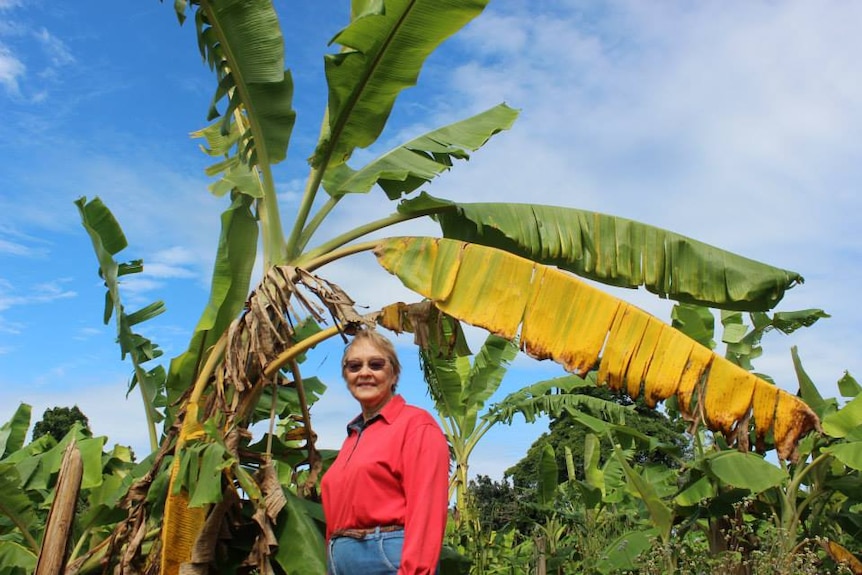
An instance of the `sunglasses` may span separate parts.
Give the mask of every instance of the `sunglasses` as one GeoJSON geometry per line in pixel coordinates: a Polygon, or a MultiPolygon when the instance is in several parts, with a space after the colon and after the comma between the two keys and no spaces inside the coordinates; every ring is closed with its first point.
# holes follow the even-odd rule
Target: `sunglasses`
{"type": "MultiPolygon", "coordinates": [[[[349,360],[344,363],[345,370],[351,373],[357,373],[362,370],[363,366],[367,363],[360,360],[349,360]]],[[[386,366],[388,360],[381,358],[370,359],[367,364],[370,370],[375,371],[382,371],[386,366]]]]}

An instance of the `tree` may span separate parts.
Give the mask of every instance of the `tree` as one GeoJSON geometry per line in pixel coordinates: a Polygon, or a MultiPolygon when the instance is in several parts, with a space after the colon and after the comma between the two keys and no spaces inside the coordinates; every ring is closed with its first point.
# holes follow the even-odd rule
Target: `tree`
{"type": "MultiPolygon", "coordinates": [[[[663,450],[647,449],[641,446],[634,453],[633,458],[638,464],[656,463],[679,468],[680,460],[690,453],[690,438],[685,435],[686,424],[677,418],[673,420],[660,411],[647,408],[642,399],[633,401],[629,397],[613,393],[606,388],[584,388],[580,393],[613,402],[630,409],[625,416],[625,425],[665,446],[663,450]]],[[[551,417],[548,432],[544,433],[533,443],[524,458],[505,471],[505,476],[512,479],[514,488],[528,492],[534,488],[538,479],[538,463],[545,444],[550,444],[556,453],[557,465],[561,473],[560,483],[568,478],[562,475],[566,469],[564,446],[572,447],[576,479],[584,479],[584,465],[583,454],[579,448],[585,443],[585,437],[591,430],[565,412],[556,417],[551,417]]],[[[603,464],[610,456],[612,447],[608,438],[602,437],[599,463],[603,464]]]]}
{"type": "Polygon", "coordinates": [[[475,505],[477,514],[482,517],[483,527],[490,531],[501,531],[507,527],[512,526],[520,516],[521,511],[517,502],[514,488],[505,478],[499,481],[492,480],[489,476],[480,474],[470,481],[468,488],[475,505]]]}
{"type": "Polygon", "coordinates": [[[700,414],[713,429],[730,429],[753,411],[759,434],[773,429],[780,457],[787,457],[801,436],[818,425],[816,416],[798,399],[753,376],[630,305],[577,279],[576,275],[617,286],[645,287],[659,296],[731,309],[770,310],[802,277],[642,223],[571,208],[502,204],[470,204],[435,198],[418,190],[514,123],[518,113],[505,104],[415,138],[356,168],[348,165],[354,150],[371,146],[381,134],[400,92],[415,83],[427,55],[483,11],[488,0],[353,0],[349,25],[333,37],[341,51],[324,57],[329,96],[318,141],[310,153],[307,183],[291,225],[284,230],[276,192],[276,165],[285,160],[295,116],[279,17],[272,1],[190,0],[173,4],[182,23],[192,11],[201,51],[217,78],[209,119],[215,122],[197,133],[216,162],[207,172],[221,177],[210,189],[226,201],[210,296],[186,351],[173,359],[166,374],[140,367],[159,353],[129,328],[163,311],[157,303],[127,315],[121,306],[117,277],[140,270],[140,262],[118,264],[113,257],[127,246],[121,228],[101,201],[78,200],[82,220],[93,242],[108,290],[106,319],[115,314],[123,353],[134,351],[135,385],[140,385],[150,423],[164,417],[164,432],[151,469],[128,495],[129,518],[117,528],[116,546],[127,545],[120,571],[132,572],[146,562],[144,549],[160,557],[162,573],[174,573],[189,560],[197,537],[212,538],[240,508],[254,519],[235,531],[244,535],[225,550],[230,561],[267,571],[275,565],[286,572],[322,571],[320,536],[308,507],[324,462],[315,448],[308,406],[313,400],[313,378],[303,377],[299,360],[308,348],[364,324],[414,332],[421,346],[433,337],[441,313],[518,342],[529,356],[557,361],[579,376],[598,366],[597,380],[636,397],[643,393],[648,405],[679,395],[684,412],[700,414]],[[381,266],[427,301],[394,305],[360,316],[347,290],[314,274],[330,262],[372,250],[381,266]],[[356,205],[376,186],[396,205],[392,214],[369,214],[370,220],[350,230],[330,228],[328,217],[341,202],[356,205]],[[397,223],[430,217],[440,224],[442,238],[366,238],[397,223]],[[250,424],[269,418],[279,421],[280,437],[250,445],[250,424]],[[132,537],[133,527],[162,521],[161,546],[132,537]],[[265,276],[259,285],[248,290],[260,242],[265,276]],[[142,492],[166,491],[164,511],[155,492],[139,505],[142,492]],[[324,308],[334,322],[324,329],[324,308]],[[287,550],[317,549],[302,556],[287,550]]]}
{"type": "Polygon", "coordinates": [[[80,423],[84,433],[88,435],[92,435],[86,415],[81,412],[77,405],[71,408],[65,407],[57,407],[46,409],[41,420],[34,425],[32,436],[33,441],[44,435],[51,435],[57,442],[61,441],[76,422],[80,423]]]}

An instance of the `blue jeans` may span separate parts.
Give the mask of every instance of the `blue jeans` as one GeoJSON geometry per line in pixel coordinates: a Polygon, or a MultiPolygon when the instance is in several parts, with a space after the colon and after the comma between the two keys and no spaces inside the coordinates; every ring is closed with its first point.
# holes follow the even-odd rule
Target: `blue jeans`
{"type": "Polygon", "coordinates": [[[397,531],[380,533],[379,530],[367,535],[362,539],[355,539],[348,537],[339,537],[330,540],[327,561],[327,575],[396,575],[401,562],[401,558],[404,536],[403,531],[397,531]]]}

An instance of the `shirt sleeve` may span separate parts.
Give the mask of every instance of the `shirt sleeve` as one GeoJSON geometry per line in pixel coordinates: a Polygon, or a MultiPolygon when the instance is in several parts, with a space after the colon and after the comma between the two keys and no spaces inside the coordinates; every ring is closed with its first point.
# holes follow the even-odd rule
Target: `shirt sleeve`
{"type": "Polygon", "coordinates": [[[449,447],[444,435],[434,420],[421,424],[410,431],[404,445],[403,460],[403,486],[406,503],[406,515],[403,551],[398,575],[434,575],[438,564],[444,536],[448,509],[449,447]]]}

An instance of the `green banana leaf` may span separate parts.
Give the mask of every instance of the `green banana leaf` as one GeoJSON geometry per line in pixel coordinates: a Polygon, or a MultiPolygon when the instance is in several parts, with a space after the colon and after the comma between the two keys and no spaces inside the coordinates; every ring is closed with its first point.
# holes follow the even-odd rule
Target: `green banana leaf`
{"type": "Polygon", "coordinates": [[[848,398],[854,398],[862,392],[862,386],[851,376],[849,372],[846,371],[842,377],[838,382],[838,387],[842,396],[848,398]]]}
{"type": "Polygon", "coordinates": [[[14,464],[0,462],[0,516],[5,518],[20,531],[26,544],[31,552],[38,553],[39,546],[34,535],[29,529],[33,528],[40,528],[40,522],[37,516],[35,506],[21,487],[21,478],[14,464]]]}
{"type": "Polygon", "coordinates": [[[542,447],[539,460],[538,469],[538,483],[537,488],[539,505],[550,508],[553,505],[558,483],[558,467],[556,461],[554,449],[550,443],[544,443],[542,447]]]}
{"type": "Polygon", "coordinates": [[[614,456],[622,468],[633,492],[643,501],[647,508],[652,522],[658,530],[665,544],[669,541],[673,524],[673,513],[671,509],[660,497],[654,485],[644,478],[628,464],[621,450],[615,444],[614,449],[614,456]]]}
{"type": "Polygon", "coordinates": [[[474,426],[477,412],[498,389],[511,361],[517,356],[519,349],[516,343],[496,336],[490,335],[474,359],[467,382],[467,386],[463,389],[462,404],[467,407],[474,426]]]}
{"type": "Polygon", "coordinates": [[[503,338],[492,335],[487,338],[471,364],[470,358],[466,356],[448,357],[434,357],[433,353],[422,352],[423,364],[431,392],[440,415],[455,420],[461,433],[465,435],[472,433],[476,426],[478,412],[499,387],[506,372],[508,364],[518,353],[517,345],[503,338]]]}
{"type": "Polygon", "coordinates": [[[854,441],[856,442],[841,443],[823,448],[823,452],[829,453],[848,467],[862,472],[862,441],[854,441]]]}
{"type": "Polygon", "coordinates": [[[18,407],[10,420],[0,426],[0,459],[4,458],[8,455],[22,448],[26,440],[26,435],[29,428],[32,408],[29,404],[21,403],[18,407]]]}
{"type": "Polygon", "coordinates": [[[608,429],[610,425],[608,421],[619,423],[624,422],[626,413],[632,410],[616,403],[587,395],[575,393],[577,389],[596,386],[575,374],[538,382],[511,393],[500,402],[491,406],[482,419],[510,424],[516,415],[521,415],[529,424],[542,415],[557,416],[564,412],[576,416],[582,415],[600,423],[602,427],[598,432],[608,429]],[[604,418],[600,419],[586,415],[587,412],[604,418]]]}
{"type": "Polygon", "coordinates": [[[88,202],[84,196],[75,201],[82,223],[89,236],[99,264],[99,272],[107,287],[103,320],[106,325],[112,316],[116,316],[117,336],[122,358],[129,354],[135,370],[126,395],[137,385],[141,391],[148,427],[151,449],[155,451],[157,444],[155,424],[164,417],[156,409],[166,380],[162,366],[147,370],[143,364],[162,355],[162,351],[150,340],[132,331],[133,326],[156,317],[165,311],[164,303],[159,300],[127,315],[121,301],[118,277],[143,271],[143,264],[141,259],[119,264],[113,257],[128,245],[121,227],[111,212],[97,196],[88,202]]]}
{"type": "Polygon", "coordinates": [[[0,542],[0,564],[7,575],[28,575],[34,572],[36,565],[37,556],[35,552],[15,542],[7,540],[0,542]]]}
{"type": "Polygon", "coordinates": [[[491,137],[501,131],[511,128],[518,114],[516,110],[502,104],[474,116],[426,133],[382,155],[358,170],[354,170],[343,164],[327,170],[323,183],[325,189],[333,198],[349,193],[366,193],[376,184],[380,185],[390,199],[395,200],[415,190],[452,166],[454,159],[469,159],[469,151],[475,151],[482,147],[491,137]]]}
{"type": "Polygon", "coordinates": [[[286,504],[286,520],[279,522],[276,535],[279,543],[274,560],[289,574],[314,573],[322,573],[326,572],[325,543],[319,529],[312,518],[319,513],[319,506],[309,501],[300,499],[289,490],[285,490],[286,504]],[[318,509],[309,509],[316,505],[318,509]]]}
{"type": "Polygon", "coordinates": [[[601,554],[596,564],[599,573],[609,574],[635,570],[637,566],[637,559],[640,554],[653,547],[653,540],[654,530],[646,531],[630,531],[613,540],[601,554]]]}
{"type": "Polygon", "coordinates": [[[799,385],[799,394],[805,402],[822,419],[832,413],[836,412],[838,408],[838,401],[834,398],[825,399],[819,391],[815,384],[805,370],[800,359],[797,346],[791,346],[791,355],[795,371],[799,385]]]}
{"type": "Polygon", "coordinates": [[[481,203],[456,203],[422,194],[417,198],[403,202],[398,209],[403,214],[436,212],[444,237],[499,248],[545,265],[551,265],[608,285],[631,288],[644,287],[654,294],[682,302],[743,311],[761,311],[773,308],[782,298],[786,290],[803,281],[798,273],[770,266],[669,231],[624,218],[579,209],[527,204],[481,203]]]}
{"type": "Polygon", "coordinates": [[[191,385],[202,354],[214,344],[242,309],[248,295],[251,273],[257,251],[258,227],[251,209],[251,197],[239,194],[235,197],[230,207],[221,216],[221,234],[213,272],[209,301],[198,322],[187,351],[172,360],[169,368],[167,387],[169,405],[173,404],[191,385]]]}
{"type": "Polygon", "coordinates": [[[829,415],[822,420],[822,429],[828,435],[835,438],[844,438],[862,426],[862,395],[857,395],[854,399],[849,402],[839,410],[829,415]]]}
{"type": "Polygon", "coordinates": [[[344,47],[340,53],[325,56],[325,70],[329,88],[328,122],[329,130],[328,139],[319,147],[311,161],[313,166],[332,167],[346,162],[356,147],[364,148],[376,141],[383,129],[398,95],[401,91],[415,84],[424,61],[443,41],[455,33],[483,11],[488,0],[389,0],[385,3],[378,0],[354,0],[352,8],[352,22],[331,40],[344,47]]]}
{"type": "MultiPolygon", "coordinates": [[[[284,41],[277,15],[272,3],[267,0],[244,2],[233,0],[211,0],[206,3],[193,0],[189,3],[198,6],[195,20],[201,54],[218,75],[219,82],[209,114],[210,120],[218,116],[216,103],[227,95],[228,105],[222,116],[222,133],[229,134],[233,111],[242,107],[250,124],[248,132],[241,135],[240,153],[252,165],[269,165],[278,163],[286,157],[287,147],[295,120],[295,113],[291,106],[293,87],[291,76],[285,69],[284,56],[284,41]]],[[[176,4],[178,14],[182,20],[186,10],[185,2],[176,4]]]]}
{"type": "Polygon", "coordinates": [[[766,461],[761,456],[748,452],[731,450],[720,452],[708,459],[709,470],[723,483],[742,489],[747,489],[754,493],[758,493],[779,485],[788,477],[786,472],[766,461]]]}

